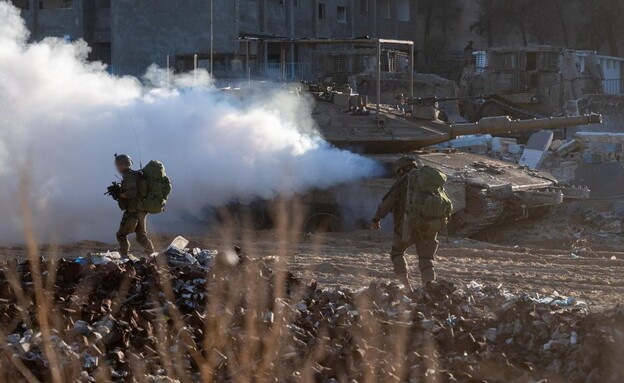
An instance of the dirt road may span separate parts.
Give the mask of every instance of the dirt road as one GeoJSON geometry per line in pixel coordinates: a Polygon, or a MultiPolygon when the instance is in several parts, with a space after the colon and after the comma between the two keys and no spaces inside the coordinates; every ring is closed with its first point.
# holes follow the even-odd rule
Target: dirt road
{"type": "MultiPolygon", "coordinates": [[[[624,252],[580,250],[574,253],[567,249],[547,249],[532,245],[528,246],[499,245],[471,240],[452,238],[448,244],[442,239],[437,259],[438,276],[462,285],[472,280],[494,285],[500,285],[511,291],[535,291],[542,294],[551,294],[555,291],[588,302],[594,311],[624,303],[624,252]]],[[[393,279],[392,266],[389,259],[390,237],[387,233],[364,231],[347,233],[311,234],[292,234],[285,240],[275,231],[250,232],[228,243],[239,243],[250,256],[278,256],[289,264],[290,269],[305,280],[315,279],[324,286],[344,285],[355,289],[366,286],[376,280],[393,279]]],[[[56,248],[44,247],[42,253],[49,256],[54,253],[67,257],[81,256],[90,252],[114,249],[113,245],[96,242],[81,242],[56,248]]],[[[214,234],[203,237],[191,237],[191,246],[206,248],[220,248],[224,247],[223,236],[214,234]]],[[[25,250],[22,246],[0,247],[0,255],[21,258],[25,256],[25,250]]],[[[414,279],[418,280],[417,258],[413,249],[408,249],[408,258],[414,279]]],[[[171,236],[161,236],[156,240],[157,246],[164,247],[171,240],[171,236]]]]}
{"type": "MultiPolygon", "coordinates": [[[[535,291],[545,294],[559,293],[587,301],[596,309],[612,307],[617,303],[624,303],[624,253],[612,252],[588,252],[572,255],[570,251],[522,247],[500,246],[473,241],[455,239],[449,244],[442,243],[437,260],[438,276],[463,285],[473,280],[494,285],[500,284],[511,291],[535,291]]],[[[313,278],[326,285],[340,284],[355,288],[364,286],[376,279],[393,277],[389,255],[390,241],[383,236],[366,233],[354,233],[347,236],[326,235],[301,244],[290,261],[294,269],[307,278],[313,278]]],[[[418,278],[417,258],[411,248],[408,252],[414,278],[418,278]]]]}

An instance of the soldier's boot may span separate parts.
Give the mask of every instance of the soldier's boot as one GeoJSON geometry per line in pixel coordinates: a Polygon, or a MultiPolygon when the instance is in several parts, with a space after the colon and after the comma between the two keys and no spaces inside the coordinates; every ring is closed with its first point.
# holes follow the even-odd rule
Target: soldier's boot
{"type": "Polygon", "coordinates": [[[409,280],[407,269],[407,265],[404,254],[403,252],[398,251],[393,247],[391,254],[394,270],[395,274],[399,280],[410,293],[412,291],[411,284],[409,280]]]}
{"type": "Polygon", "coordinates": [[[406,273],[403,273],[397,274],[397,277],[402,284],[403,284],[405,288],[408,292],[409,293],[413,292],[413,291],[409,278],[408,273],[404,272],[406,273]]]}
{"type": "Polygon", "coordinates": [[[425,288],[428,283],[435,281],[436,275],[432,259],[424,257],[420,257],[419,260],[419,267],[421,274],[422,283],[425,288]]]}
{"type": "Polygon", "coordinates": [[[436,280],[436,275],[435,270],[432,266],[423,270],[421,270],[421,274],[422,282],[423,286],[427,286],[427,284],[436,280]]]}

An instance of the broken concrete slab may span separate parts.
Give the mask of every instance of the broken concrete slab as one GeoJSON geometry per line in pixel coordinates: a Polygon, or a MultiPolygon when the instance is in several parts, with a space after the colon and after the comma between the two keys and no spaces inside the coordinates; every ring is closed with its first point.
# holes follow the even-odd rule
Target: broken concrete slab
{"type": "Polygon", "coordinates": [[[523,166],[527,166],[531,169],[539,169],[544,161],[545,155],[545,151],[535,150],[526,148],[523,152],[521,157],[518,163],[523,166]]]}
{"type": "Polygon", "coordinates": [[[508,153],[510,144],[511,145],[513,145],[517,144],[517,140],[515,138],[497,137],[493,137],[492,142],[492,150],[499,153],[504,154],[508,153]]]}
{"type": "Polygon", "coordinates": [[[510,144],[508,147],[508,152],[511,154],[521,154],[524,150],[524,145],[518,144],[510,144]]]}
{"type": "Polygon", "coordinates": [[[526,146],[527,149],[545,152],[549,149],[552,143],[554,135],[552,131],[541,131],[534,133],[530,136],[526,146]]]}
{"type": "Polygon", "coordinates": [[[581,144],[579,140],[574,139],[565,143],[555,150],[557,155],[562,157],[567,155],[573,152],[581,149],[581,144]]]}

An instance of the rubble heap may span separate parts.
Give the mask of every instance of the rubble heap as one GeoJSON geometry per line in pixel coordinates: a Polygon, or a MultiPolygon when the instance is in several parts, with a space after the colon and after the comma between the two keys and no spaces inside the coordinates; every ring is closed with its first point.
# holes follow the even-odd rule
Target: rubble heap
{"type": "Polygon", "coordinates": [[[6,338],[0,358],[0,375],[6,380],[52,381],[59,378],[67,382],[110,381],[116,382],[245,381],[271,377],[273,381],[298,382],[423,381],[500,382],[553,381],[582,382],[622,381],[624,373],[617,359],[624,340],[624,311],[618,308],[609,313],[589,314],[585,303],[555,294],[546,297],[533,293],[511,293],[499,286],[485,286],[473,281],[465,287],[442,281],[408,295],[394,283],[376,283],[357,291],[321,288],[314,282],[305,284],[279,267],[276,260],[248,260],[238,250],[237,263],[219,261],[218,252],[173,252],[131,262],[117,259],[97,263],[72,260],[49,261],[42,259],[39,265],[11,262],[3,264],[0,273],[0,336],[6,338]],[[37,293],[38,275],[48,287],[37,293]]]}

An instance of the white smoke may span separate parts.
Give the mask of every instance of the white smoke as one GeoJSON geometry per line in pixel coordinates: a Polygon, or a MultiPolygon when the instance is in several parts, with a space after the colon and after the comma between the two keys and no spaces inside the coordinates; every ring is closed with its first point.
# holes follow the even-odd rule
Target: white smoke
{"type": "Polygon", "coordinates": [[[0,0],[0,214],[0,242],[20,242],[22,228],[18,200],[20,175],[29,174],[32,180],[28,193],[34,209],[37,234],[46,240],[69,241],[83,239],[97,239],[112,242],[120,214],[113,201],[102,195],[114,175],[113,153],[128,153],[138,162],[139,156],[135,132],[142,150],[142,160],[158,159],[164,162],[175,187],[166,213],[156,217],[156,221],[173,221],[195,214],[207,205],[220,205],[235,199],[270,198],[280,194],[288,195],[315,187],[324,188],[372,175],[378,170],[376,163],[358,155],[333,148],[315,133],[308,102],[285,91],[273,91],[251,102],[238,99],[216,90],[205,72],[168,79],[179,88],[162,87],[166,72],[152,68],[147,75],[150,86],[145,88],[136,78],[110,76],[101,63],[87,63],[88,46],[84,42],[68,43],[52,37],[36,43],[27,43],[28,33],[18,9],[0,0]]]}

